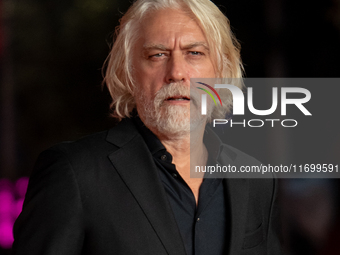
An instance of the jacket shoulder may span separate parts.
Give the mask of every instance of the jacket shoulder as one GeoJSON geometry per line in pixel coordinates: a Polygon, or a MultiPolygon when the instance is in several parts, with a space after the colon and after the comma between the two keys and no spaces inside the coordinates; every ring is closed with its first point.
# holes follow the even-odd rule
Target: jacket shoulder
{"type": "Polygon", "coordinates": [[[131,119],[124,119],[111,129],[89,135],[75,141],[69,141],[60,143],[55,145],[48,149],[48,151],[59,151],[73,157],[77,156],[84,157],[88,156],[90,157],[94,157],[113,152],[122,146],[130,140],[136,135],[136,128],[134,124],[131,119]]]}
{"type": "Polygon", "coordinates": [[[98,152],[107,151],[109,148],[116,147],[106,141],[107,133],[108,135],[109,130],[108,130],[97,133],[91,134],[77,140],[73,141],[65,141],[55,145],[46,150],[49,151],[59,151],[64,153],[68,155],[87,154],[96,154],[97,150],[98,152]]]}

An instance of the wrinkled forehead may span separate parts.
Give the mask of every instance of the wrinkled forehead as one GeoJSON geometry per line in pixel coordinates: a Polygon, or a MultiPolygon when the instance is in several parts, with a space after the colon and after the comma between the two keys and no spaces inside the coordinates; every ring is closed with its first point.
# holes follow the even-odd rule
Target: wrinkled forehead
{"type": "Polygon", "coordinates": [[[180,9],[168,8],[148,11],[140,22],[139,31],[139,36],[151,36],[155,37],[159,36],[168,35],[171,33],[175,34],[178,33],[185,33],[190,34],[194,29],[195,31],[199,30],[203,38],[206,37],[205,33],[200,23],[190,9],[184,7],[180,9]]]}
{"type": "Polygon", "coordinates": [[[148,13],[140,24],[139,33],[139,44],[141,40],[144,46],[157,44],[165,47],[164,49],[173,47],[176,43],[182,46],[197,44],[203,44],[207,49],[209,46],[205,34],[199,23],[192,13],[183,10],[173,9],[162,9],[148,13]]]}

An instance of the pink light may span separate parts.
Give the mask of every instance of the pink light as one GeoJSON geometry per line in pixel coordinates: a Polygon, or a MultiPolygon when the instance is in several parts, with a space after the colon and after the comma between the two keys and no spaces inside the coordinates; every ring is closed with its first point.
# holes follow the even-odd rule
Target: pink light
{"type": "Polygon", "coordinates": [[[24,199],[22,198],[16,201],[12,211],[12,214],[15,219],[18,217],[22,210],[24,199]]]}
{"type": "Polygon", "coordinates": [[[4,179],[0,179],[0,247],[6,249],[10,249],[14,240],[12,231],[14,222],[21,212],[25,194],[27,189],[28,181],[28,177],[23,177],[16,181],[14,186],[10,180],[4,179]]]}
{"type": "Polygon", "coordinates": [[[13,199],[13,194],[8,190],[4,190],[0,191],[0,215],[3,214],[11,214],[13,202],[14,198],[13,199]]]}
{"type": "Polygon", "coordinates": [[[0,222],[0,246],[4,248],[5,249],[10,249],[12,245],[14,240],[12,231],[13,225],[11,222],[7,222],[0,222]]]}
{"type": "Polygon", "coordinates": [[[23,177],[19,179],[18,179],[15,184],[15,189],[17,193],[20,197],[24,197],[26,193],[29,179],[28,177],[23,177]]]}

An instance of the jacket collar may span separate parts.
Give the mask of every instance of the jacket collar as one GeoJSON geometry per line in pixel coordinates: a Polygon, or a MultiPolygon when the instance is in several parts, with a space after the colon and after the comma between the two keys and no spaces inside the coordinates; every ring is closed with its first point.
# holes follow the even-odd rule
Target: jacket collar
{"type": "Polygon", "coordinates": [[[156,166],[145,142],[131,119],[124,119],[117,126],[110,130],[107,137],[107,141],[119,147],[119,149],[108,155],[114,167],[133,195],[149,221],[168,253],[172,255],[184,255],[186,254],[183,242],[175,219],[170,205],[167,199],[165,191],[160,180],[156,166]]]}
{"type": "Polygon", "coordinates": [[[138,131],[132,120],[127,118],[125,118],[114,127],[108,131],[108,134],[106,140],[111,143],[119,147],[122,147],[130,142],[134,137],[139,135],[138,131]]]}

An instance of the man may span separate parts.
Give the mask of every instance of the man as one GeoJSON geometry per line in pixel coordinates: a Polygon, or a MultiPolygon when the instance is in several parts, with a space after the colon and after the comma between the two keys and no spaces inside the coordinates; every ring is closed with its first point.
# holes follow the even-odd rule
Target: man
{"type": "MultiPolygon", "coordinates": [[[[209,117],[200,114],[199,96],[190,93],[190,78],[241,77],[242,70],[237,41],[232,34],[226,18],[213,3],[207,0],[137,0],[122,18],[119,31],[109,58],[105,80],[113,99],[112,106],[115,116],[123,120],[111,130],[84,138],[76,142],[58,145],[42,153],[32,174],[23,210],[14,227],[14,254],[137,254],[154,255],[171,254],[175,255],[194,254],[280,254],[280,246],[276,233],[276,183],[274,179],[261,180],[253,179],[216,179],[190,178],[190,164],[205,165],[210,161],[259,164],[256,160],[222,143],[212,134],[215,144],[210,147],[203,141],[206,123],[209,117]],[[190,107],[193,114],[190,122],[190,107]]],[[[208,115],[224,113],[226,109],[210,109],[208,115]]]]}

